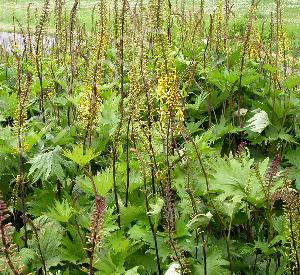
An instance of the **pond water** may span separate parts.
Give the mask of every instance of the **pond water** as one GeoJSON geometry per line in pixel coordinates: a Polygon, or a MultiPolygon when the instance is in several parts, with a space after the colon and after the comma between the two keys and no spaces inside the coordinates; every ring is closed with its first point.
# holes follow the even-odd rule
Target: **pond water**
{"type": "MultiPolygon", "coordinates": [[[[26,33],[25,37],[21,34],[17,34],[6,32],[0,32],[0,47],[1,47],[6,50],[6,51],[11,52],[14,42],[16,42],[17,46],[20,50],[23,50],[24,48],[24,39],[28,41],[29,37],[26,33]]],[[[55,42],[55,38],[53,37],[49,37],[49,36],[43,38],[44,45],[46,48],[50,48],[53,44],[55,42]]],[[[33,33],[31,36],[31,40],[33,44],[35,42],[35,38],[33,33]]]]}

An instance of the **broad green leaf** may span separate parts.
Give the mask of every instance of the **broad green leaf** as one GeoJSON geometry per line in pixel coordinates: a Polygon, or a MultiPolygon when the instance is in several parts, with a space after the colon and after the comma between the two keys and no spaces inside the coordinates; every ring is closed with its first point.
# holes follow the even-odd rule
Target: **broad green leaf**
{"type": "Polygon", "coordinates": [[[29,197],[29,201],[28,202],[29,208],[28,213],[36,217],[43,215],[48,209],[49,205],[52,205],[55,200],[55,195],[54,190],[50,189],[51,188],[48,188],[44,189],[35,189],[33,195],[29,197]]]}
{"type": "Polygon", "coordinates": [[[293,165],[293,166],[289,168],[289,177],[296,180],[296,187],[299,191],[300,189],[300,147],[297,147],[296,150],[290,150],[286,153],[285,157],[287,158],[289,164],[293,165]]]}
{"type": "Polygon", "coordinates": [[[161,215],[160,215],[164,205],[164,200],[162,198],[158,197],[155,198],[149,202],[149,206],[150,208],[148,212],[147,211],[147,215],[149,215],[153,218],[153,222],[156,228],[158,224],[161,217],[161,215]]]}
{"type": "Polygon", "coordinates": [[[111,274],[118,275],[123,275],[125,272],[124,264],[125,260],[125,255],[123,255],[119,253],[117,254],[113,254],[112,251],[105,254],[103,254],[96,257],[94,265],[97,269],[98,271],[94,273],[97,275],[113,275],[111,274]]]}
{"type": "Polygon", "coordinates": [[[261,133],[270,123],[268,115],[266,112],[260,109],[257,109],[253,111],[254,115],[247,121],[246,127],[250,129],[250,130],[254,132],[261,133]]]}
{"type": "Polygon", "coordinates": [[[68,261],[75,264],[83,262],[86,256],[84,249],[84,247],[82,247],[82,241],[78,232],[72,225],[67,225],[68,233],[69,234],[65,234],[61,242],[62,246],[61,247],[61,252],[62,258],[64,261],[68,261]]]}
{"type": "Polygon", "coordinates": [[[129,239],[124,236],[121,231],[118,231],[111,235],[110,240],[110,246],[112,250],[116,253],[120,253],[124,254],[128,253],[128,252],[130,248],[130,243],[129,239]]]}
{"type": "Polygon", "coordinates": [[[263,65],[263,69],[264,69],[269,72],[274,74],[274,72],[275,74],[277,70],[276,67],[269,64],[265,64],[263,65]]]}
{"type": "Polygon", "coordinates": [[[82,145],[78,145],[74,147],[72,151],[64,151],[64,155],[76,163],[80,166],[84,167],[85,166],[93,159],[99,155],[97,152],[96,154],[92,148],[88,148],[85,153],[82,145]]]}
{"type": "Polygon", "coordinates": [[[26,144],[28,152],[35,144],[36,144],[50,131],[52,126],[53,126],[53,123],[49,123],[48,125],[44,127],[38,132],[33,131],[29,131],[25,136],[24,139],[24,143],[26,144]]]}
{"type": "Polygon", "coordinates": [[[62,129],[55,137],[52,141],[54,145],[62,145],[70,143],[74,142],[73,141],[73,139],[71,135],[70,136],[70,131],[71,131],[70,127],[65,127],[67,128],[62,129]]]}
{"type": "Polygon", "coordinates": [[[144,213],[144,208],[143,206],[139,206],[129,205],[128,207],[122,206],[121,205],[120,210],[121,222],[123,226],[126,226],[133,221],[137,219],[140,215],[144,213]]]}
{"type": "Polygon", "coordinates": [[[285,128],[269,127],[266,130],[266,140],[270,142],[278,140],[283,140],[288,142],[297,144],[297,142],[293,136],[286,131],[289,131],[285,128]]]}
{"type": "Polygon", "coordinates": [[[157,199],[156,197],[153,203],[149,203],[150,209],[150,211],[146,213],[149,215],[160,215],[162,209],[164,204],[164,200],[161,198],[157,197],[157,199]]]}
{"type": "Polygon", "coordinates": [[[298,76],[293,76],[289,77],[287,80],[286,79],[283,83],[284,86],[289,89],[292,89],[300,85],[300,77],[298,76]]]}
{"type": "Polygon", "coordinates": [[[261,250],[264,254],[268,256],[273,254],[277,251],[276,250],[273,246],[272,248],[271,245],[267,242],[260,240],[256,240],[255,243],[255,248],[261,250]]]}
{"type": "Polygon", "coordinates": [[[1,85],[1,81],[0,83],[0,116],[2,116],[2,120],[4,120],[9,117],[14,117],[17,107],[18,102],[17,97],[15,93],[10,93],[10,89],[4,85],[1,85]]]}
{"type": "Polygon", "coordinates": [[[74,166],[72,162],[65,160],[61,155],[61,147],[57,146],[54,150],[38,154],[31,160],[28,162],[32,165],[29,171],[29,176],[32,175],[33,177],[33,182],[40,180],[45,181],[52,177],[56,178],[62,182],[66,177],[66,170],[73,170],[74,166]]]}
{"type": "MultiPolygon", "coordinates": [[[[257,179],[255,171],[253,167],[254,159],[250,159],[249,157],[245,156],[242,161],[239,160],[230,155],[228,159],[217,159],[213,165],[215,172],[212,173],[213,178],[210,185],[211,190],[221,191],[222,193],[215,199],[220,202],[220,209],[224,210],[228,209],[227,215],[230,216],[236,211],[238,206],[242,200],[246,200],[255,205],[259,205],[263,203],[264,199],[264,195],[260,181],[257,179]],[[221,204],[225,201],[232,205],[221,204]]],[[[268,166],[268,159],[263,160],[265,161],[259,162],[258,167],[263,178],[265,174],[268,166]]]]}
{"type": "Polygon", "coordinates": [[[187,236],[191,236],[191,235],[187,227],[187,220],[189,220],[182,215],[181,216],[180,215],[176,221],[176,237],[180,238],[181,237],[187,236]]]}
{"type": "MultiPolygon", "coordinates": [[[[207,254],[207,274],[212,275],[217,275],[221,274],[224,275],[228,275],[231,273],[228,269],[229,262],[222,257],[222,251],[217,247],[213,246],[208,249],[207,254]]],[[[195,272],[195,274],[204,275],[204,267],[202,262],[201,264],[197,265],[195,272]]]]}
{"type": "Polygon", "coordinates": [[[49,268],[57,266],[61,261],[60,247],[64,229],[61,226],[58,222],[53,220],[46,216],[41,216],[33,221],[38,233],[39,242],[38,244],[36,238],[32,238],[28,243],[28,248],[33,250],[36,258],[36,262],[40,262],[37,267],[40,268],[42,267],[41,254],[45,262],[47,270],[49,270],[49,268]]]}
{"type": "Polygon", "coordinates": [[[113,188],[113,175],[111,169],[107,168],[107,169],[100,172],[99,170],[94,178],[96,187],[100,195],[105,196],[106,196],[109,191],[113,188]]]}
{"type": "Polygon", "coordinates": [[[49,209],[46,215],[55,220],[60,222],[64,222],[64,223],[68,222],[72,215],[74,211],[74,209],[69,204],[67,200],[64,200],[61,202],[57,200],[56,200],[53,207],[49,207],[49,209]]]}
{"type": "Polygon", "coordinates": [[[213,174],[214,179],[211,185],[212,190],[221,190],[226,193],[226,197],[230,197],[234,195],[246,196],[246,191],[247,181],[251,174],[251,167],[254,161],[253,159],[246,160],[243,164],[239,160],[235,160],[231,155],[227,160],[225,159],[219,159],[215,162],[213,166],[215,170],[213,174]]]}
{"type": "MultiPolygon", "coordinates": [[[[16,140],[13,133],[12,129],[11,129],[7,127],[1,127],[0,125],[0,154],[4,152],[4,156],[6,156],[6,154],[16,154],[16,150],[17,146],[16,140]]],[[[5,163],[6,162],[2,161],[3,164],[5,163]]],[[[1,172],[1,167],[0,170],[1,172]]]]}
{"type": "Polygon", "coordinates": [[[138,273],[139,266],[136,266],[132,268],[131,269],[126,271],[124,274],[125,275],[140,275],[139,271],[138,273]]]}
{"type": "Polygon", "coordinates": [[[103,102],[101,111],[101,115],[99,118],[97,130],[100,134],[106,133],[108,137],[111,137],[114,133],[117,127],[119,122],[118,107],[119,101],[119,97],[115,96],[116,95],[111,95],[108,99],[103,102]]]}
{"type": "MultiPolygon", "coordinates": [[[[103,172],[98,171],[96,176],[93,176],[94,182],[97,190],[99,194],[100,195],[105,197],[110,190],[112,189],[113,185],[113,179],[111,170],[108,167],[106,170],[102,171],[103,172]]],[[[92,184],[90,180],[87,176],[80,176],[76,177],[76,182],[79,187],[80,188],[85,192],[90,194],[94,194],[93,188],[92,184]]]]}
{"type": "Polygon", "coordinates": [[[253,83],[258,80],[259,76],[260,76],[257,72],[253,70],[249,70],[249,71],[243,73],[242,80],[242,86],[247,86],[253,83]]]}
{"type": "Polygon", "coordinates": [[[205,214],[198,214],[194,217],[193,218],[190,222],[188,222],[187,226],[190,230],[194,230],[199,228],[202,227],[206,227],[209,223],[213,215],[212,216],[211,212],[209,212],[205,214]]]}

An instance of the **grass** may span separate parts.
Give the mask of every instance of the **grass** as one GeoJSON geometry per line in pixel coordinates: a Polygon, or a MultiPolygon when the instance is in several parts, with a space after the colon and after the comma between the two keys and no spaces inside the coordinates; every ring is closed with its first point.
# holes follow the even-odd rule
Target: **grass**
{"type": "MultiPolygon", "coordinates": [[[[0,31],[10,32],[13,31],[13,16],[24,26],[26,22],[27,7],[31,2],[32,11],[36,10],[41,13],[44,0],[34,0],[36,1],[28,0],[0,0],[0,31]]],[[[290,37],[300,42],[300,34],[299,30],[300,18],[300,0],[283,0],[283,16],[287,32],[288,32],[290,37]]],[[[91,13],[95,4],[99,1],[95,0],[81,0],[79,6],[78,15],[80,20],[86,24],[87,28],[89,28],[91,24],[91,13]]],[[[276,8],[275,4],[275,0],[261,0],[258,10],[258,17],[262,20],[269,21],[268,17],[271,11],[275,13],[276,8]]],[[[235,16],[240,16],[244,15],[252,0],[236,0],[230,2],[234,3],[233,10],[235,16]]],[[[213,11],[216,7],[218,0],[207,1],[206,6],[207,12],[213,11]]],[[[66,4],[69,11],[71,10],[73,2],[72,0],[67,0],[66,4]]],[[[195,4],[196,6],[199,1],[195,0],[187,0],[186,3],[195,4]]],[[[50,28],[54,26],[54,19],[52,15],[50,23],[50,28]]],[[[35,20],[33,17],[31,24],[33,27],[35,24],[35,20]]],[[[54,1],[52,0],[50,5],[54,5],[54,1]]]]}
{"type": "MultiPolygon", "coordinates": [[[[41,13],[43,6],[44,0],[8,0],[0,0],[0,31],[4,32],[12,32],[14,28],[13,23],[13,17],[24,27],[26,23],[27,10],[29,3],[31,3],[32,19],[30,23],[31,27],[35,26],[36,20],[34,17],[34,11],[38,11],[38,13],[41,13]]],[[[91,13],[95,4],[99,2],[96,0],[81,0],[79,5],[78,14],[80,20],[86,24],[88,28],[91,24],[91,13]]],[[[67,0],[66,5],[69,12],[71,9],[74,1],[67,0]]],[[[54,25],[54,17],[52,13],[50,24],[51,29],[54,25]]],[[[52,0],[50,10],[53,11],[54,1],[52,0]]]]}

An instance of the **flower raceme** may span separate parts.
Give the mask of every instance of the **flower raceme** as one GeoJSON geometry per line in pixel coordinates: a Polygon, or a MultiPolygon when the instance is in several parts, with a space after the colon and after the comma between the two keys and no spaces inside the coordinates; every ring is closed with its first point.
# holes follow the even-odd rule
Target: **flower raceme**
{"type": "Polygon", "coordinates": [[[99,94],[97,92],[95,95],[91,89],[88,89],[83,92],[80,102],[79,114],[80,118],[80,123],[86,128],[92,127],[93,129],[93,123],[95,119],[97,114],[99,113],[101,104],[101,99],[99,94]]]}
{"type": "Polygon", "coordinates": [[[184,115],[182,106],[181,101],[181,97],[180,92],[178,88],[178,80],[176,70],[177,69],[173,68],[166,73],[158,73],[157,88],[157,95],[159,100],[160,106],[159,112],[161,116],[161,120],[170,116],[176,119],[180,122],[184,122],[184,115]]]}

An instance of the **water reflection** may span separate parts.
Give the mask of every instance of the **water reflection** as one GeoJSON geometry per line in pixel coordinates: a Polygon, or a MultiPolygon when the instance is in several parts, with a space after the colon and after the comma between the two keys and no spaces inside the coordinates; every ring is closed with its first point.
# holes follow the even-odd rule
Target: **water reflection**
{"type": "MultiPolygon", "coordinates": [[[[28,45],[30,40],[33,48],[35,44],[35,37],[32,33],[30,36],[27,34],[24,35],[20,34],[16,34],[7,32],[0,32],[0,47],[9,52],[11,52],[13,48],[14,43],[16,43],[17,48],[21,50],[24,50],[25,42],[27,46],[28,45]]],[[[45,49],[50,49],[53,45],[55,42],[55,38],[50,36],[46,36],[48,37],[43,37],[43,44],[45,49]]]]}

